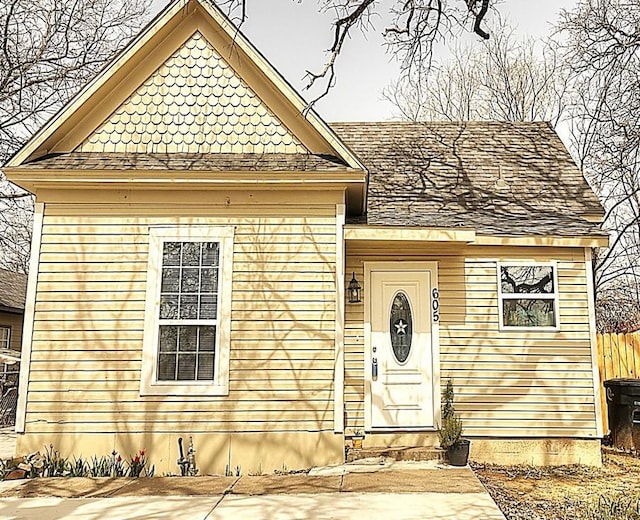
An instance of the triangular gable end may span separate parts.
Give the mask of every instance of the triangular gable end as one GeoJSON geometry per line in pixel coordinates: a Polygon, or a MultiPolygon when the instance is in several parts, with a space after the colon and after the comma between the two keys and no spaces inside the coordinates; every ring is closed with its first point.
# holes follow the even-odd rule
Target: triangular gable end
{"type": "Polygon", "coordinates": [[[305,152],[334,157],[351,167],[364,171],[362,164],[313,110],[303,117],[305,102],[214,5],[202,0],[174,0],[102,73],[74,98],[13,157],[7,166],[13,168],[46,155],[75,151],[118,152],[233,153],[305,152]]]}
{"type": "Polygon", "coordinates": [[[75,150],[80,152],[155,153],[308,153],[307,149],[300,143],[218,53],[200,32],[196,32],[158,69],[90,136],[75,150]]]}

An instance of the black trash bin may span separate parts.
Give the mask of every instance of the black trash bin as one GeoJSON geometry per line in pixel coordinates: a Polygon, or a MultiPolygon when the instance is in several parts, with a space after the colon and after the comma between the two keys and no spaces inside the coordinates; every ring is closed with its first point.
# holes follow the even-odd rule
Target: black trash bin
{"type": "Polygon", "coordinates": [[[640,379],[630,379],[618,378],[605,381],[604,384],[607,400],[609,426],[614,446],[629,451],[640,451],[640,379]]]}

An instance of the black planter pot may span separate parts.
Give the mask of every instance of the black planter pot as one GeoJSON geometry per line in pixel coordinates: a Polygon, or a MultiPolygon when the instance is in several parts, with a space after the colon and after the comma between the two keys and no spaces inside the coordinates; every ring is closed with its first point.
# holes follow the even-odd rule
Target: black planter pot
{"type": "Polygon", "coordinates": [[[462,439],[455,444],[447,448],[447,454],[450,465],[455,466],[466,466],[468,462],[470,446],[470,440],[462,439]]]}

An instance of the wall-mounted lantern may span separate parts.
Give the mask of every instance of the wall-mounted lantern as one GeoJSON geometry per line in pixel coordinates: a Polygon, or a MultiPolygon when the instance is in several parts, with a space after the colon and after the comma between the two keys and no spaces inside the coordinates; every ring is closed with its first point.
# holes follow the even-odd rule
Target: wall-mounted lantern
{"type": "Polygon", "coordinates": [[[354,272],[351,280],[348,287],[349,297],[349,303],[361,303],[361,287],[356,278],[355,277],[355,272],[354,272]]]}

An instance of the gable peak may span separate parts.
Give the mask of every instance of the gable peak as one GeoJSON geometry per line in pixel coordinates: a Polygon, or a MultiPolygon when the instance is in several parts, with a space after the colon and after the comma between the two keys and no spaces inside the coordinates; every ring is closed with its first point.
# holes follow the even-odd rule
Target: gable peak
{"type": "Polygon", "coordinates": [[[305,153],[306,149],[302,145],[214,48],[200,32],[196,31],[130,96],[75,150],[83,152],[178,153],[305,153]]]}

